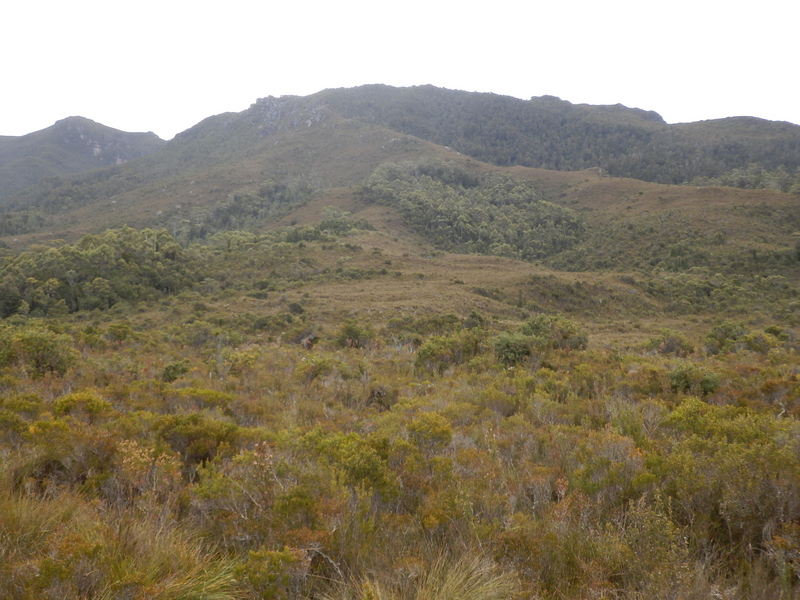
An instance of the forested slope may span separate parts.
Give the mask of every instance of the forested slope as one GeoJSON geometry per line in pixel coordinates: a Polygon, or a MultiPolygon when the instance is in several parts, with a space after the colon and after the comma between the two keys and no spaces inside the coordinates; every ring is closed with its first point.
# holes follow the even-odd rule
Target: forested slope
{"type": "Polygon", "coordinates": [[[786,170],[778,186],[788,189],[798,183],[795,175],[800,162],[800,126],[745,117],[668,126],[656,112],[616,106],[575,105],[551,96],[535,97],[527,101],[499,95],[456,91],[427,86],[403,88],[375,85],[351,89],[327,90],[315,96],[345,116],[385,124],[395,130],[448,146],[483,161],[503,166],[520,165],[547,169],[572,170],[600,167],[612,175],[662,183],[681,184],[699,177],[717,178],[735,169],[744,169],[753,164],[766,171],[786,170]]]}

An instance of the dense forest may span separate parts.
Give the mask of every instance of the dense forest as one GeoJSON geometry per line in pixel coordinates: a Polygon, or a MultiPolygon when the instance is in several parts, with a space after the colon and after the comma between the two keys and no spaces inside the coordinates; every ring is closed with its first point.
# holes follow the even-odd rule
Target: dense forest
{"type": "Polygon", "coordinates": [[[445,163],[384,164],[373,173],[362,188],[362,197],[369,202],[380,202],[396,208],[408,226],[426,236],[437,246],[451,251],[504,256],[526,260],[542,259],[567,249],[585,236],[585,228],[579,217],[572,210],[544,200],[531,184],[526,184],[510,176],[475,177],[467,171],[445,163]]]}

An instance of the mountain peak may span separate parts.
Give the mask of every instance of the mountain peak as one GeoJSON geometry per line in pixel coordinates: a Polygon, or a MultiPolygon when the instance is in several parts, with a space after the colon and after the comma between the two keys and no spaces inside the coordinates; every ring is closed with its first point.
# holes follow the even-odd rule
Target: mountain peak
{"type": "Polygon", "coordinates": [[[54,125],[66,125],[71,126],[77,124],[84,124],[89,123],[97,125],[99,124],[92,120],[85,117],[79,116],[70,116],[56,121],[54,125]]]}
{"type": "Polygon", "coordinates": [[[13,194],[40,181],[44,177],[67,174],[121,164],[145,155],[163,146],[166,142],[153,133],[131,133],[111,128],[81,116],[71,116],[57,121],[49,127],[23,136],[11,136],[0,138],[0,198],[13,194]]]}

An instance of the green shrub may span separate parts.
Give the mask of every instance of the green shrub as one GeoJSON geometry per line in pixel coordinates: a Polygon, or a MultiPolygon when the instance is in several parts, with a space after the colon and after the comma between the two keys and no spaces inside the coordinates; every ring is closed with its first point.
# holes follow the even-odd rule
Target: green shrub
{"type": "Polygon", "coordinates": [[[706,352],[713,355],[722,353],[735,352],[745,347],[743,339],[748,333],[747,328],[741,323],[727,321],[713,327],[706,337],[706,352]]]}
{"type": "Polygon", "coordinates": [[[561,315],[549,315],[542,313],[529,319],[520,327],[519,332],[524,335],[531,336],[543,340],[545,346],[555,349],[582,350],[588,346],[588,336],[578,324],[561,315]]]}
{"type": "Polygon", "coordinates": [[[588,336],[578,324],[560,315],[549,315],[542,313],[529,319],[521,325],[516,333],[510,334],[502,334],[496,338],[493,345],[496,357],[506,367],[515,365],[530,357],[535,353],[544,353],[549,350],[584,350],[588,344],[588,336]]]}
{"type": "Polygon", "coordinates": [[[772,325],[765,328],[763,332],[781,341],[787,341],[790,339],[790,335],[784,329],[777,325],[772,325]]]}
{"type": "Polygon", "coordinates": [[[182,361],[174,362],[167,365],[162,369],[160,376],[161,380],[167,383],[171,383],[186,374],[189,370],[188,361],[182,361]]]}
{"type": "Polygon", "coordinates": [[[493,345],[495,354],[500,363],[506,367],[510,367],[518,364],[532,355],[539,339],[532,336],[516,333],[511,334],[505,333],[494,339],[493,345]]]}
{"type": "Polygon", "coordinates": [[[259,331],[277,332],[285,328],[286,324],[285,320],[273,315],[265,315],[256,318],[252,323],[252,329],[259,331]]]}
{"type": "Polygon", "coordinates": [[[109,325],[106,335],[107,339],[112,342],[122,342],[134,338],[135,334],[130,324],[123,322],[119,322],[117,323],[113,323],[109,325]]]}
{"type": "Polygon", "coordinates": [[[153,426],[154,431],[177,452],[180,453],[187,466],[194,465],[214,458],[223,447],[229,447],[236,442],[239,434],[239,429],[235,424],[211,417],[203,413],[194,413],[186,415],[166,415],[158,418],[153,426]]]}
{"type": "Polygon", "coordinates": [[[236,578],[244,584],[253,597],[272,600],[289,600],[300,597],[304,582],[309,574],[311,563],[308,552],[295,548],[285,548],[281,551],[261,549],[249,552],[247,559],[236,567],[234,571],[236,578]]]}
{"type": "Polygon", "coordinates": [[[291,314],[296,315],[302,315],[305,311],[301,304],[297,302],[293,302],[288,305],[288,310],[291,314]]]}
{"type": "Polygon", "coordinates": [[[706,367],[687,362],[676,367],[669,375],[670,383],[673,391],[677,392],[701,394],[705,396],[714,392],[718,389],[721,383],[721,376],[715,373],[706,367]]]}
{"type": "Polygon", "coordinates": [[[646,347],[660,354],[684,357],[692,353],[695,349],[690,342],[680,333],[667,329],[663,329],[658,336],[649,340],[646,347]]]}
{"type": "Polygon", "coordinates": [[[93,417],[105,412],[111,411],[112,407],[111,403],[100,396],[97,392],[89,390],[84,390],[65,395],[57,399],[54,404],[54,412],[60,415],[82,413],[93,417]]]}
{"type": "Polygon", "coordinates": [[[7,408],[16,412],[24,413],[28,416],[37,416],[41,410],[43,401],[41,397],[34,393],[24,393],[26,394],[13,395],[5,397],[0,397],[0,407],[7,408]]]}
{"type": "Polygon", "coordinates": [[[442,374],[448,367],[462,364],[479,353],[480,349],[481,337],[473,330],[464,330],[445,336],[434,336],[425,341],[419,349],[415,362],[415,367],[442,374]]]}
{"type": "Polygon", "coordinates": [[[341,347],[358,348],[364,348],[374,336],[372,328],[367,324],[360,323],[355,320],[347,320],[341,327],[337,335],[336,340],[337,345],[341,347]]]}
{"type": "Polygon", "coordinates": [[[39,378],[49,374],[63,376],[71,365],[75,362],[77,354],[73,346],[72,338],[65,334],[58,334],[44,328],[29,327],[14,334],[12,341],[15,356],[19,364],[34,378],[39,378]]]}
{"type": "Polygon", "coordinates": [[[444,416],[437,412],[423,412],[407,425],[407,429],[409,440],[422,451],[424,455],[429,456],[443,451],[452,441],[453,433],[451,424],[444,416]]]}

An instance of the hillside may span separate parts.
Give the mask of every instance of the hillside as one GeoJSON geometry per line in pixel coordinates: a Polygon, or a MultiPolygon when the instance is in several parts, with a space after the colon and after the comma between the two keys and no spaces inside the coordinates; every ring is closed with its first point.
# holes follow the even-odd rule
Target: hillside
{"type": "MultiPolygon", "coordinates": [[[[429,86],[406,88],[367,86],[345,90],[329,90],[305,97],[263,98],[241,113],[228,113],[207,118],[148,156],[127,163],[66,178],[50,178],[9,198],[0,228],[8,236],[64,228],[76,223],[96,230],[122,222],[139,226],[190,226],[195,233],[203,228],[211,206],[249,202],[275,185],[290,188],[298,198],[311,191],[359,185],[383,162],[419,161],[429,157],[462,162],[467,155],[501,167],[515,164],[567,171],[600,167],[603,173],[670,183],[696,181],[700,185],[728,184],[746,188],[790,189],[794,186],[800,128],[791,125],[744,118],[667,126],[655,113],[620,106],[598,107],[571,104],[552,97],[534,98],[527,102],[508,97],[443,90],[429,86]]],[[[263,214],[265,200],[254,201],[263,214]]]]}
{"type": "MultiPolygon", "coordinates": [[[[360,218],[309,201],[296,216],[309,221],[259,234],[228,230],[185,249],[165,231],[117,229],[50,247],[36,246],[4,261],[0,337],[0,478],[0,596],[77,598],[194,597],[213,590],[217,598],[371,598],[361,590],[372,584],[398,600],[436,583],[427,577],[456,577],[463,567],[501,591],[481,598],[583,598],[597,590],[620,597],[707,597],[722,586],[737,597],[794,597],[795,583],[784,567],[796,548],[798,468],[797,300],[781,281],[746,272],[723,291],[734,303],[680,306],[687,289],[651,289],[642,278],[609,273],[566,273],[502,257],[444,253],[421,241],[389,206],[342,197],[360,218]]],[[[702,296],[718,299],[711,286],[702,296]]]]}
{"type": "MultiPolygon", "coordinates": [[[[485,162],[505,166],[518,165],[557,170],[577,170],[598,167],[612,175],[668,184],[681,184],[699,177],[715,178],[735,169],[755,164],[768,171],[775,171],[782,167],[793,177],[800,165],[800,126],[747,117],[731,118],[687,124],[669,125],[655,112],[616,106],[575,105],[551,96],[535,97],[527,101],[491,94],[461,92],[426,86],[403,88],[376,85],[350,89],[328,90],[316,95],[327,105],[345,116],[380,123],[398,131],[450,147],[485,162]]],[[[781,184],[791,186],[799,182],[788,176],[781,184]]]]}
{"type": "MultiPolygon", "coordinates": [[[[323,206],[331,205],[360,219],[376,204],[395,210],[397,235],[412,235],[442,251],[490,255],[541,263],[559,271],[623,272],[641,291],[668,302],[672,313],[735,308],[760,297],[766,306],[787,315],[791,287],[798,282],[798,240],[800,209],[795,195],[776,191],[664,185],[608,176],[604,170],[560,171],[490,165],[453,150],[369,121],[369,110],[393,105],[385,95],[409,103],[410,93],[423,121],[435,114],[420,98],[441,96],[446,116],[447,97],[464,103],[500,101],[518,107],[516,100],[426,88],[391,89],[380,85],[350,90],[334,90],[307,97],[263,98],[241,113],[228,113],[208,118],[149,155],[130,162],[65,178],[51,178],[21,194],[0,219],[7,243],[17,248],[48,239],[78,240],[79,236],[123,225],[166,229],[182,246],[206,242],[222,231],[243,230],[258,234],[281,224],[318,223],[323,206]],[[780,278],[765,287],[748,276],[780,278]],[[339,105],[344,97],[358,99],[364,106],[339,105]],[[731,289],[749,290],[745,296],[728,297],[731,289]],[[363,118],[346,118],[347,110],[361,113],[363,118]]],[[[646,127],[665,126],[655,114],[618,107],[570,107],[555,98],[544,98],[542,103],[556,109],[606,114],[606,123],[646,127]]],[[[697,140],[715,141],[719,123],[674,126],[697,140]]],[[[739,120],[737,136],[764,137],[764,129],[757,120],[739,120]]]]}
{"type": "MultiPolygon", "coordinates": [[[[664,184],[608,175],[605,169],[553,170],[492,164],[373,119],[345,115],[335,90],[304,98],[265,98],[243,112],[211,116],[147,156],[103,169],[48,179],[16,195],[0,219],[0,590],[0,598],[114,599],[327,600],[510,600],[800,598],[800,372],[800,206],[796,195],[775,190],[664,184]]],[[[631,129],[664,127],[656,115],[621,107],[575,108],[631,129]]]]}
{"type": "MultiPolygon", "coordinates": [[[[243,181],[265,177],[286,179],[302,175],[314,188],[358,184],[377,166],[375,151],[398,154],[398,145],[424,140],[496,166],[521,166],[564,171],[599,168],[609,175],[669,184],[725,185],[783,190],[800,189],[797,172],[800,161],[800,126],[746,117],[668,126],[656,112],[613,106],[574,105],[551,96],[523,100],[491,94],[470,93],[425,86],[402,88],[374,85],[348,89],[325,90],[307,97],[262,98],[246,111],[209,117],[166,144],[151,134],[126,134],[74,116],[49,128],[20,138],[0,138],[0,203],[12,212],[26,207],[51,212],[150,185],[156,188],[183,186],[176,174],[206,177],[222,173],[241,171],[243,181]],[[55,178],[35,186],[45,177],[123,163],[161,148],[148,159],[69,179],[55,178]],[[276,145],[287,142],[294,146],[294,151],[276,145]],[[338,137],[334,153],[330,142],[338,137]],[[334,162],[341,151],[341,163],[334,162]]],[[[222,182],[213,188],[230,193],[231,187],[222,182]]]]}
{"type": "Polygon", "coordinates": [[[57,228],[62,230],[76,225],[86,232],[123,223],[139,226],[184,226],[187,222],[199,227],[214,217],[212,208],[239,202],[255,202],[261,212],[274,198],[274,187],[289,190],[280,197],[298,199],[309,191],[360,184],[382,161],[413,159],[429,155],[450,154],[444,149],[381,127],[344,119],[310,99],[262,99],[243,113],[217,115],[178,135],[162,149],[139,160],[110,168],[44,182],[19,194],[0,218],[0,231],[14,235],[57,228]]]}
{"type": "Polygon", "coordinates": [[[90,170],[120,164],[145,155],[163,146],[165,142],[152,133],[128,133],[113,129],[81,117],[68,117],[43,130],[19,137],[7,136],[0,137],[0,207],[16,193],[39,182],[44,178],[90,170]]]}

